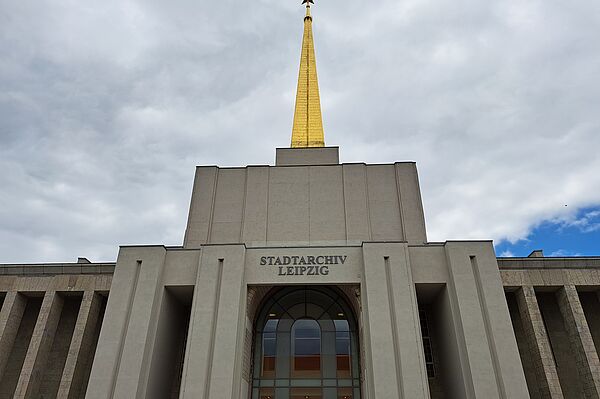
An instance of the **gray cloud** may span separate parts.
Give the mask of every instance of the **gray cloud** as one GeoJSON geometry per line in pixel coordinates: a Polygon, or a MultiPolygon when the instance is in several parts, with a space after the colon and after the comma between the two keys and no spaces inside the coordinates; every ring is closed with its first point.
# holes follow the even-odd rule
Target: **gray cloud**
{"type": "MultiPolygon", "coordinates": [[[[78,255],[97,260],[114,260],[119,244],[182,243],[195,164],[241,165],[273,163],[274,148],[289,143],[302,29],[302,8],[295,2],[220,2],[107,0],[103,2],[0,0],[0,217],[0,262],[73,260],[78,255]]],[[[327,144],[340,145],[343,161],[390,162],[398,160],[418,161],[430,240],[485,238],[517,240],[526,237],[531,227],[546,219],[572,220],[575,210],[600,203],[600,112],[600,2],[575,0],[568,3],[512,0],[478,1],[379,0],[367,3],[351,0],[343,2],[318,2],[313,15],[327,144]]]]}

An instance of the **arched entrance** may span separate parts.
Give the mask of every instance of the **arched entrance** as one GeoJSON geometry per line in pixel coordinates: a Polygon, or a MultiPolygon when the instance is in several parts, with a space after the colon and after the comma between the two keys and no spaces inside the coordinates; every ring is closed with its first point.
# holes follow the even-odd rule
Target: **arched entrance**
{"type": "Polygon", "coordinates": [[[356,319],[342,292],[335,288],[316,286],[285,287],[275,290],[266,297],[256,319],[253,348],[254,360],[252,378],[252,399],[360,399],[360,375],[357,324],[356,319]]]}

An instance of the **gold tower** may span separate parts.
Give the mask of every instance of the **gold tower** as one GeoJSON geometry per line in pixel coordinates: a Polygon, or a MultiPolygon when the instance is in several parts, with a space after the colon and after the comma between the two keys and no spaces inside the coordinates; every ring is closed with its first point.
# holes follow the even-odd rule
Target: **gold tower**
{"type": "Polygon", "coordinates": [[[304,19],[304,30],[299,74],[293,126],[291,145],[292,148],[320,147],[325,147],[320,102],[312,28],[312,17],[310,11],[310,4],[314,1],[310,0],[304,0],[303,4],[306,3],[306,15],[304,19]]]}

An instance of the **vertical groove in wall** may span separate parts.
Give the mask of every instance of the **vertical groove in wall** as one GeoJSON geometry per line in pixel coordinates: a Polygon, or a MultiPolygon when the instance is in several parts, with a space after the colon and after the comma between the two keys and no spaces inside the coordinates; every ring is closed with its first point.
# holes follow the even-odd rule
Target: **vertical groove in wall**
{"type": "MultiPolygon", "coordinates": [[[[243,386],[243,358],[245,338],[246,322],[246,314],[245,310],[246,308],[247,294],[245,293],[246,287],[243,275],[244,272],[242,268],[242,276],[239,282],[239,291],[245,295],[240,295],[238,303],[238,317],[237,322],[238,326],[236,328],[237,331],[235,347],[236,358],[232,372],[232,380],[234,383],[232,387],[231,398],[241,398],[241,390],[243,386]],[[244,334],[240,334],[239,326],[243,325],[244,334]],[[237,379],[237,376],[241,376],[238,387],[235,383],[237,379]]],[[[245,252],[240,264],[245,264],[245,252]]]]}
{"type": "Polygon", "coordinates": [[[267,245],[268,241],[269,218],[270,202],[270,172],[271,168],[269,166],[267,169],[267,184],[266,209],[266,213],[265,220],[266,218],[265,231],[265,245],[267,245]]]}
{"type": "Polygon", "coordinates": [[[361,385],[366,398],[375,398],[374,377],[373,366],[369,367],[367,365],[373,365],[374,361],[373,356],[373,350],[371,345],[366,344],[371,341],[371,327],[369,315],[369,290],[375,288],[371,288],[369,277],[366,272],[366,258],[363,250],[363,263],[362,268],[364,277],[361,286],[365,288],[363,296],[361,291],[361,301],[362,303],[359,322],[363,335],[359,342],[362,342],[361,346],[364,362],[360,365],[364,367],[364,373],[361,385]]]}
{"type": "Polygon", "coordinates": [[[208,232],[206,244],[210,244],[211,242],[213,223],[215,206],[216,196],[218,185],[219,172],[219,168],[215,167],[215,176],[213,182],[213,188],[211,202],[211,206],[208,227],[208,232]]]}
{"type": "Polygon", "coordinates": [[[311,241],[311,173],[313,169],[314,168],[309,166],[308,169],[307,176],[308,174],[308,241],[310,247],[311,241]]]}
{"type": "Polygon", "coordinates": [[[116,386],[117,380],[117,376],[119,375],[125,340],[128,331],[133,303],[135,296],[142,265],[142,261],[138,260],[136,263],[134,276],[132,289],[128,298],[126,310],[126,315],[124,325],[122,329],[121,337],[115,370],[115,373],[112,377],[111,396],[109,397],[114,397],[114,393],[116,386]]]}
{"type": "Polygon", "coordinates": [[[394,355],[396,366],[396,373],[398,393],[399,393],[401,398],[405,397],[401,370],[402,370],[397,324],[396,309],[394,299],[394,291],[392,281],[391,269],[388,255],[384,259],[386,282],[390,313],[392,334],[394,355]]]}
{"type": "Polygon", "coordinates": [[[399,178],[398,169],[397,165],[394,165],[395,178],[397,197],[399,210],[400,224],[402,231],[402,240],[408,241],[407,233],[405,227],[404,217],[404,213],[402,197],[400,186],[399,178]]]}
{"type": "Polygon", "coordinates": [[[346,195],[345,182],[345,170],[344,165],[341,165],[341,169],[342,191],[342,197],[343,203],[344,213],[345,239],[347,245],[348,243],[348,234],[347,213],[346,195]]]}
{"type": "Polygon", "coordinates": [[[368,222],[369,241],[373,239],[372,226],[370,213],[369,192],[368,178],[368,174],[367,170],[368,166],[364,165],[363,167],[364,171],[365,194],[366,204],[366,214],[368,222]]]}
{"type": "Polygon", "coordinates": [[[220,297],[224,263],[224,259],[218,259],[218,266],[214,305],[211,333],[209,343],[210,347],[209,352],[209,356],[207,364],[206,378],[206,382],[204,394],[204,399],[209,399],[213,363],[216,333],[219,309],[220,297]]]}
{"type": "Polygon", "coordinates": [[[249,167],[246,167],[245,170],[244,188],[243,192],[242,209],[242,213],[240,227],[239,241],[240,243],[244,242],[244,241],[243,237],[246,214],[246,207],[248,191],[248,179],[249,167]]]}
{"type": "Polygon", "coordinates": [[[486,336],[486,339],[492,360],[492,363],[495,375],[496,384],[501,398],[506,398],[506,390],[505,390],[499,363],[497,350],[494,341],[492,340],[493,334],[490,318],[488,307],[486,305],[483,290],[482,282],[476,256],[470,256],[470,260],[473,274],[475,279],[475,284],[480,307],[482,312],[486,336]]]}

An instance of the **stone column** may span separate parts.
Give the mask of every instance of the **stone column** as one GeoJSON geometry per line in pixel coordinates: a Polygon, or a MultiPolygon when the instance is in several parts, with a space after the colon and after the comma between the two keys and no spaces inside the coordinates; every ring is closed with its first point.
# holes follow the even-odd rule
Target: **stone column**
{"type": "Polygon", "coordinates": [[[162,279],[166,255],[166,249],[162,246],[150,246],[148,247],[122,247],[119,253],[101,331],[86,393],[86,399],[129,398],[145,398],[152,350],[158,322],[158,316],[163,296],[164,288],[162,279]]]}
{"type": "Polygon", "coordinates": [[[245,258],[245,247],[241,245],[225,245],[221,246],[205,246],[202,250],[194,294],[185,360],[181,386],[181,399],[238,399],[242,397],[242,364],[245,327],[247,291],[244,278],[245,258]]]}
{"type": "Polygon", "coordinates": [[[463,393],[455,387],[454,396],[464,395],[468,398],[509,398],[520,399],[528,396],[527,384],[521,364],[516,340],[511,325],[510,316],[492,243],[488,241],[481,242],[446,242],[445,249],[448,272],[448,291],[449,307],[456,334],[458,362],[461,368],[464,389],[463,393]]]}
{"type": "Polygon", "coordinates": [[[152,248],[130,248],[133,255],[142,260],[137,282],[135,286],[129,312],[129,319],[123,335],[123,345],[113,393],[114,398],[147,398],[146,392],[151,358],[158,322],[158,317],[164,293],[164,288],[162,277],[165,263],[166,251],[165,247],[156,247],[152,248]]]}
{"type": "Polygon", "coordinates": [[[64,368],[57,396],[57,398],[66,399],[74,398],[82,382],[83,365],[87,359],[87,357],[91,355],[90,350],[101,307],[101,297],[93,291],[85,291],[83,297],[81,304],[64,368]]]}
{"type": "Polygon", "coordinates": [[[3,306],[0,312],[0,379],[2,377],[16,337],[27,302],[27,299],[20,293],[13,291],[7,293],[4,302],[3,306]]]}
{"type": "Polygon", "coordinates": [[[42,378],[57,329],[64,301],[55,291],[47,291],[44,297],[35,327],[30,342],[29,347],[23,365],[14,396],[15,399],[34,397],[37,393],[38,388],[42,378]]]}
{"type": "Polygon", "coordinates": [[[519,312],[530,353],[537,365],[536,372],[540,393],[544,399],[562,399],[563,395],[551,347],[534,290],[533,286],[523,286],[516,291],[516,296],[519,312]]]}
{"type": "Polygon", "coordinates": [[[367,382],[368,398],[385,399],[408,399],[429,398],[429,389],[425,365],[418,313],[418,305],[409,260],[407,243],[385,244],[365,243],[363,247],[364,275],[361,298],[363,302],[365,325],[365,344],[368,368],[367,382]]]}
{"type": "Polygon", "coordinates": [[[577,368],[584,386],[583,390],[586,398],[593,399],[600,399],[600,363],[586,318],[575,286],[573,285],[567,285],[558,291],[557,298],[559,305],[571,343],[571,348],[574,352],[577,363],[577,368]]]}

